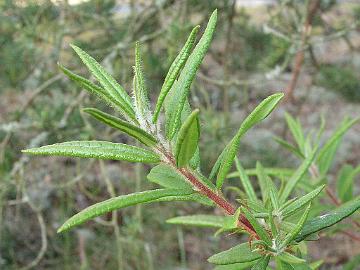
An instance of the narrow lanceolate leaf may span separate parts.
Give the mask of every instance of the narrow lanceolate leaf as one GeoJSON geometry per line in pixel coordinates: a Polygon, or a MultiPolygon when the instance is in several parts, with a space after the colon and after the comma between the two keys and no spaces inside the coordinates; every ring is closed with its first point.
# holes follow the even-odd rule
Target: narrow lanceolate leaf
{"type": "Polygon", "coordinates": [[[182,167],[186,166],[194,155],[198,146],[198,143],[200,135],[200,128],[198,116],[200,110],[194,110],[185,121],[181,127],[178,134],[177,138],[175,154],[177,165],[178,167],[182,167]]]}
{"type": "Polygon", "coordinates": [[[192,215],[190,216],[182,216],[169,219],[165,222],[172,224],[185,225],[190,226],[205,227],[222,228],[226,221],[228,217],[224,216],[206,215],[192,215]]]}
{"type": "Polygon", "coordinates": [[[352,200],[331,211],[328,213],[314,218],[305,223],[305,224],[301,231],[295,240],[299,242],[303,240],[308,236],[321,230],[331,226],[339,222],[352,214],[360,208],[360,197],[352,200]]]}
{"type": "Polygon", "coordinates": [[[298,235],[304,226],[309,214],[311,206],[311,204],[310,202],[308,206],[306,209],[298,222],[293,230],[286,236],[284,240],[281,244],[281,248],[285,248],[286,247],[294,240],[295,240],[298,235]]]}
{"type": "Polygon", "coordinates": [[[258,261],[251,269],[252,270],[266,270],[270,260],[270,256],[268,255],[265,256],[258,261]]]}
{"type": "Polygon", "coordinates": [[[291,215],[299,209],[310,202],[317,196],[318,196],[325,186],[326,185],[322,185],[311,192],[305,195],[300,198],[293,201],[284,208],[281,212],[283,214],[281,214],[284,218],[289,216],[291,215]]]}
{"type": "Polygon", "coordinates": [[[280,196],[280,202],[284,203],[291,193],[295,187],[301,179],[307,172],[314,159],[316,155],[317,150],[316,146],[310,155],[303,161],[303,162],[299,168],[298,168],[287,182],[280,196]]]}
{"type": "Polygon", "coordinates": [[[217,18],[217,11],[215,10],[212,14],[203,35],[194,49],[186,63],[173,90],[174,94],[171,103],[171,112],[169,112],[169,118],[167,122],[167,137],[172,139],[180,126],[181,118],[181,114],[189,93],[191,84],[195,77],[197,71],[210,45],[216,24],[217,18]]]}
{"type": "Polygon", "coordinates": [[[132,137],[138,140],[144,144],[148,146],[153,146],[157,143],[157,139],[142,129],[138,127],[120,119],[109,114],[103,112],[94,108],[87,108],[83,109],[83,111],[89,114],[93,117],[102,122],[108,125],[121,131],[126,133],[132,137]]]}
{"type": "Polygon", "coordinates": [[[287,252],[283,252],[277,257],[281,260],[287,263],[294,264],[302,264],[306,262],[304,259],[297,257],[296,256],[291,254],[287,252]]]}
{"type": "Polygon", "coordinates": [[[127,93],[107,71],[92,57],[75,45],[71,45],[72,47],[79,56],[83,62],[88,68],[95,77],[110,96],[117,101],[122,111],[124,112],[125,116],[131,119],[136,120],[135,113],[132,104],[131,99],[127,93]]]}
{"type": "Polygon", "coordinates": [[[179,174],[174,168],[169,165],[162,163],[152,168],[150,172],[147,176],[147,179],[150,181],[166,188],[179,189],[187,189],[192,190],[192,187],[190,183],[185,179],[183,175],[179,174]]]}
{"type": "Polygon", "coordinates": [[[278,137],[275,137],[274,140],[280,145],[291,152],[297,156],[301,158],[304,158],[304,156],[299,149],[288,142],[278,137]]]}
{"type": "Polygon", "coordinates": [[[253,227],[260,238],[262,240],[265,242],[269,245],[271,245],[271,240],[269,236],[269,235],[264,228],[251,213],[250,211],[243,207],[241,207],[241,212],[242,212],[253,227]]]}
{"type": "Polygon", "coordinates": [[[201,26],[196,26],[192,31],[189,36],[184,46],[180,52],[171,65],[169,70],[166,76],[159,95],[156,105],[153,117],[153,122],[154,124],[157,120],[162,107],[164,101],[167,95],[170,90],[188,58],[189,57],[196,39],[196,35],[200,27],[201,26]]]}
{"type": "Polygon", "coordinates": [[[336,182],[337,194],[341,201],[344,202],[351,200],[353,196],[353,186],[354,176],[353,171],[354,173],[354,169],[351,165],[347,164],[344,164],[346,165],[343,165],[339,172],[339,175],[336,182]]]}
{"type": "Polygon", "coordinates": [[[179,196],[184,194],[184,192],[180,190],[168,189],[158,189],[156,190],[151,190],[115,197],[93,205],[83,210],[69,219],[58,229],[58,233],[68,230],[85,222],[93,218],[115,210],[138,204],[154,202],[162,198],[165,202],[167,198],[171,198],[173,196],[179,196]]]}
{"type": "Polygon", "coordinates": [[[81,76],[76,74],[70,70],[59,64],[58,65],[59,67],[66,76],[67,76],[81,87],[88,91],[90,93],[97,96],[111,106],[117,110],[121,113],[124,114],[124,113],[121,109],[121,103],[118,102],[118,100],[114,99],[105,89],[95,84],[89,80],[81,76]]]}
{"type": "Polygon", "coordinates": [[[248,198],[251,201],[256,202],[258,201],[256,195],[249,178],[244,169],[241,165],[237,157],[235,157],[235,162],[237,170],[239,174],[240,180],[248,198]]]}
{"type": "Polygon", "coordinates": [[[149,106],[149,102],[147,90],[146,88],[144,76],[142,68],[142,61],[139,42],[136,42],[135,49],[135,66],[134,71],[135,75],[134,82],[134,95],[136,111],[138,118],[143,119],[147,119],[150,113],[149,106]]]}
{"type": "Polygon", "coordinates": [[[260,103],[248,117],[244,120],[239,129],[237,133],[234,137],[230,142],[226,148],[226,152],[224,154],[222,158],[221,163],[217,177],[217,181],[216,182],[219,189],[221,188],[225,178],[229,171],[231,167],[232,163],[239,148],[240,142],[241,137],[252,127],[267,117],[274,109],[283,97],[285,95],[282,93],[278,93],[273,95],[272,95],[267,98],[260,103]]]}
{"type": "Polygon", "coordinates": [[[221,265],[231,264],[238,263],[242,263],[254,261],[260,258],[261,256],[259,253],[251,251],[248,243],[243,243],[227,250],[219,253],[212,256],[208,259],[209,262],[214,264],[221,265]]]}
{"type": "Polygon", "coordinates": [[[335,156],[336,151],[339,145],[344,134],[355,124],[360,121],[360,117],[355,119],[346,119],[342,122],[340,126],[327,141],[320,151],[316,161],[316,163],[318,166],[320,173],[323,175],[328,171],[330,167],[335,156]]]}
{"type": "Polygon", "coordinates": [[[304,148],[305,142],[304,133],[302,129],[302,127],[298,119],[294,119],[290,114],[286,113],[285,116],[286,121],[289,128],[299,148],[302,155],[304,154],[304,148]]]}
{"type": "Polygon", "coordinates": [[[256,163],[257,177],[259,184],[262,196],[263,201],[264,205],[268,200],[269,198],[269,194],[268,177],[269,177],[266,173],[264,168],[260,162],[258,160],[256,163]]]}
{"type": "Polygon", "coordinates": [[[103,141],[70,141],[72,142],[67,142],[44,146],[37,148],[28,149],[22,151],[25,153],[36,155],[64,156],[73,157],[104,159],[115,160],[123,160],[131,162],[156,163],[160,161],[159,155],[151,151],[137,147],[119,143],[114,143],[103,141]]]}

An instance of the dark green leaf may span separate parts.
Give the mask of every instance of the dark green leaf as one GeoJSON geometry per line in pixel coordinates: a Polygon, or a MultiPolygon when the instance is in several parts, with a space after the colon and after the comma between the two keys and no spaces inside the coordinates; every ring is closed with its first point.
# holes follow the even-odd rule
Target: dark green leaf
{"type": "Polygon", "coordinates": [[[264,228],[251,213],[251,212],[244,207],[241,207],[241,212],[242,212],[253,227],[260,238],[262,240],[271,246],[271,240],[269,236],[269,235],[264,228]]]}
{"type": "Polygon", "coordinates": [[[249,247],[249,243],[243,243],[225,251],[219,253],[212,256],[208,259],[209,262],[214,264],[221,265],[250,262],[258,259],[262,256],[256,252],[252,252],[249,247]]]}
{"type": "Polygon", "coordinates": [[[307,236],[331,226],[339,222],[352,214],[360,208],[360,198],[358,197],[346,203],[324,215],[314,218],[305,223],[305,224],[301,231],[295,240],[299,242],[305,239],[307,236]]]}
{"type": "Polygon", "coordinates": [[[322,185],[311,192],[305,195],[298,199],[294,200],[284,208],[281,212],[283,217],[287,217],[294,213],[294,212],[302,207],[308,203],[317,196],[318,196],[325,186],[326,185],[322,185]]]}
{"type": "Polygon", "coordinates": [[[103,112],[94,108],[87,108],[83,109],[83,111],[89,114],[98,120],[112,127],[122,131],[133,137],[138,140],[144,144],[148,146],[153,146],[158,143],[157,142],[156,138],[142,129],[118,118],[111,115],[103,112]]]}

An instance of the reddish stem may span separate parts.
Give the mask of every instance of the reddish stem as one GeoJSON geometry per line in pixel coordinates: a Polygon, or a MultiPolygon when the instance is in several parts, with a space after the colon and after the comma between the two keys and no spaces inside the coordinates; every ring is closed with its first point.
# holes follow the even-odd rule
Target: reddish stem
{"type": "MultiPolygon", "coordinates": [[[[202,194],[214,202],[218,206],[224,210],[228,215],[234,215],[236,211],[235,207],[223,197],[208,187],[200,181],[197,178],[193,173],[186,168],[177,168],[175,160],[173,156],[169,153],[165,151],[161,151],[168,160],[169,163],[177,170],[188,179],[189,182],[202,194]]],[[[259,238],[255,230],[245,216],[240,215],[239,220],[239,226],[246,230],[249,234],[259,240],[259,238]]]]}

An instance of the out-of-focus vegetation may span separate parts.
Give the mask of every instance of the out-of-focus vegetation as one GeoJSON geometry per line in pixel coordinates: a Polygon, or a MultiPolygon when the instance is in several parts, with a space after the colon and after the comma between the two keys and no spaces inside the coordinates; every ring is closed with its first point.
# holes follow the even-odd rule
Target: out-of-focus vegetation
{"type": "MultiPolygon", "coordinates": [[[[132,82],[133,49],[136,40],[140,40],[143,45],[144,64],[152,102],[157,95],[154,89],[159,89],[169,66],[194,25],[203,23],[212,10],[218,8],[219,18],[215,41],[201,68],[192,90],[191,103],[201,108],[204,125],[202,139],[202,170],[208,173],[219,154],[249,110],[260,100],[271,93],[287,88],[296,69],[295,60],[298,51],[304,51],[304,57],[299,78],[293,91],[295,99],[283,106],[302,120],[305,131],[320,124],[322,114],[328,122],[324,129],[324,137],[329,136],[345,115],[359,116],[360,46],[359,21],[360,7],[356,1],[306,1],[312,3],[319,2],[309,32],[303,42],[303,28],[308,9],[304,1],[270,1],[263,5],[254,6],[248,1],[198,1],[194,0],[128,1],[102,1],[94,0],[73,4],[69,1],[23,1],[5,0],[0,2],[0,238],[0,269],[211,269],[211,266],[203,263],[214,252],[234,245],[237,239],[224,237],[213,237],[210,231],[206,232],[169,226],[161,221],[178,214],[196,213],[199,206],[179,203],[172,207],[159,204],[153,208],[137,207],[99,218],[83,227],[68,234],[56,235],[56,229],[69,216],[91,204],[113,196],[152,187],[145,179],[146,166],[135,165],[135,169],[123,163],[76,160],[64,158],[31,158],[21,155],[20,149],[68,140],[81,139],[100,139],[124,142],[128,139],[119,133],[107,129],[85,116],[80,109],[88,105],[106,110],[105,105],[68,81],[58,69],[57,62],[88,77],[87,72],[69,48],[70,42],[78,45],[99,60],[126,89],[130,90],[132,82]]],[[[290,138],[280,110],[272,119],[244,138],[238,155],[245,167],[253,166],[256,159],[265,166],[292,166],[298,161],[271,140],[274,135],[290,138]]],[[[314,258],[324,258],[323,269],[358,269],[359,232],[358,228],[353,230],[353,235],[339,234],[334,238],[326,237],[310,248],[314,258]]],[[[345,162],[355,167],[359,162],[360,144],[358,124],[346,136],[328,176],[334,185],[339,165],[345,162]]],[[[354,194],[359,195],[359,178],[354,178],[354,194]]]]}

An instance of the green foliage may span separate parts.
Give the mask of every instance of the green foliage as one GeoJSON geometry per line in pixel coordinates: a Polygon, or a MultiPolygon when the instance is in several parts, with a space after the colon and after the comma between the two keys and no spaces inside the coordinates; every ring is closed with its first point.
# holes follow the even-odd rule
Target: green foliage
{"type": "MultiPolygon", "coordinates": [[[[26,154],[78,157],[118,160],[157,164],[151,170],[147,177],[149,181],[160,185],[164,189],[148,190],[115,197],[93,205],[83,210],[66,221],[57,231],[63,232],[103,214],[134,205],[153,202],[186,201],[193,201],[210,206],[216,206],[224,210],[227,216],[199,215],[170,218],[167,223],[217,228],[217,234],[224,232],[245,233],[251,237],[250,243],[242,243],[230,249],[211,256],[207,261],[219,266],[215,269],[267,269],[271,260],[275,261],[278,269],[309,269],[303,248],[304,242],[313,234],[336,224],[356,211],[360,208],[360,199],[356,198],[341,186],[337,190],[342,200],[347,202],[324,215],[317,216],[313,207],[325,186],[326,174],[329,169],[339,142],[346,131],[359,120],[345,120],[340,127],[322,147],[318,146],[320,139],[304,135],[300,122],[287,114],[286,119],[297,145],[293,145],[281,139],[279,143],[294,153],[303,161],[297,169],[269,168],[264,167],[258,161],[255,169],[244,169],[236,156],[238,152],[242,136],[251,128],[265,119],[276,107],[284,95],[280,93],[275,93],[264,100],[245,118],[233,139],[229,142],[216,161],[209,178],[203,175],[200,168],[199,139],[200,135],[199,110],[192,111],[188,99],[190,88],[199,67],[210,45],[217,21],[217,10],[212,13],[203,35],[192,51],[198,27],[193,29],[184,47],[174,61],[166,77],[154,112],[151,113],[139,44],[135,45],[135,61],[133,87],[134,101],[128,94],[106,70],[92,57],[78,47],[72,46],[101,86],[97,85],[65,68],[60,66],[65,74],[83,88],[99,96],[121,113],[124,120],[95,109],[84,110],[96,119],[144,143],[144,148],[118,143],[98,141],[73,141],[24,150],[26,154]],[[241,194],[239,206],[233,206],[225,197],[222,191],[225,178],[239,176],[244,192],[233,186],[241,194]],[[262,197],[258,198],[251,177],[257,177],[262,197]],[[165,109],[165,118],[158,117],[163,105],[165,109]],[[229,174],[234,159],[237,171],[229,174]],[[217,173],[216,185],[211,181],[217,173]],[[165,134],[160,131],[164,126],[165,134]],[[291,196],[301,194],[299,198],[291,196]]],[[[353,183],[352,179],[359,172],[358,168],[345,167],[338,177],[350,188],[353,183]]]]}

